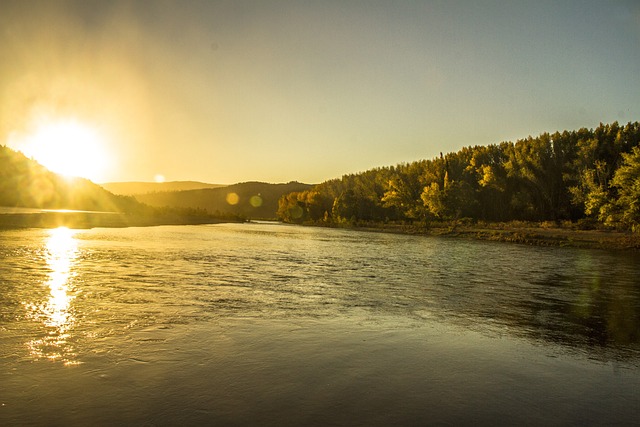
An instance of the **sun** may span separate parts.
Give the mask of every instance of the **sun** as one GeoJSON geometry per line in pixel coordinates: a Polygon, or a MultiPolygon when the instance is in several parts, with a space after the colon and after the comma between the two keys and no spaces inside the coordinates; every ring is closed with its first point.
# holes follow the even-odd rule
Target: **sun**
{"type": "Polygon", "coordinates": [[[106,148],[104,138],[96,128],[75,119],[64,119],[53,121],[47,121],[36,126],[32,132],[20,138],[13,145],[27,156],[31,157],[53,172],[72,177],[80,177],[89,179],[95,182],[101,182],[109,166],[109,158],[106,148]]]}

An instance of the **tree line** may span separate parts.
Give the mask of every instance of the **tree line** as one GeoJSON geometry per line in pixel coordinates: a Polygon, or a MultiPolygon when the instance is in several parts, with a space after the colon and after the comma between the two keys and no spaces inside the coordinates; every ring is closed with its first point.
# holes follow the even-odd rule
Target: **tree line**
{"type": "Polygon", "coordinates": [[[636,122],[621,125],[615,123],[600,125],[594,129],[548,133],[511,142],[481,146],[465,147],[458,151],[431,159],[378,168],[321,183],[308,190],[286,194],[279,199],[278,217],[286,222],[302,223],[353,224],[364,222],[405,222],[427,224],[433,221],[462,220],[497,222],[517,220],[532,221],[571,221],[592,226],[600,224],[623,229],[640,230],[640,123],[636,122]]]}

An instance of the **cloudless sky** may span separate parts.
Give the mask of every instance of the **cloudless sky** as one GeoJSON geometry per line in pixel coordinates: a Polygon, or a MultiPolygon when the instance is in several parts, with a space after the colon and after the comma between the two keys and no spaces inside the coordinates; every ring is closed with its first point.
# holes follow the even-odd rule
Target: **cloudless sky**
{"type": "Polygon", "coordinates": [[[315,183],[376,167],[429,158],[470,145],[485,145],[559,130],[597,127],[599,123],[640,121],[640,1],[523,0],[503,1],[241,1],[1,1],[0,6],[0,143],[6,144],[12,134],[28,132],[34,117],[73,117],[100,129],[117,161],[103,181],[151,180],[158,173],[170,180],[199,180],[216,184],[255,180],[273,182],[299,181],[315,183]]]}

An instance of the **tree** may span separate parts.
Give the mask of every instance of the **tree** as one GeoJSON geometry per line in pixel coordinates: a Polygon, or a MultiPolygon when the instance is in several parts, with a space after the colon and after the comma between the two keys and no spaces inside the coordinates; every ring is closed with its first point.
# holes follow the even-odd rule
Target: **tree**
{"type": "Polygon", "coordinates": [[[305,208],[304,199],[305,197],[304,192],[292,192],[281,197],[278,202],[277,216],[286,222],[297,223],[302,223],[308,216],[305,208]]]}
{"type": "Polygon", "coordinates": [[[509,216],[508,208],[509,204],[509,187],[510,182],[507,177],[507,172],[505,168],[505,164],[508,158],[507,154],[508,150],[513,144],[505,142],[499,145],[479,146],[474,147],[467,169],[474,175],[474,179],[477,184],[476,197],[478,204],[478,219],[491,220],[506,220],[509,216]]]}
{"type": "Polygon", "coordinates": [[[640,147],[635,146],[630,153],[626,153],[622,154],[623,164],[617,169],[612,180],[612,186],[617,189],[618,196],[614,203],[617,212],[620,220],[624,225],[635,231],[640,231],[640,147]]]}
{"type": "Polygon", "coordinates": [[[422,208],[421,197],[424,185],[425,166],[426,162],[412,162],[414,163],[399,165],[393,170],[391,178],[388,180],[387,189],[381,199],[384,207],[395,210],[403,219],[416,220],[424,219],[424,209],[422,208]]]}
{"type": "Polygon", "coordinates": [[[424,188],[421,198],[425,207],[429,213],[440,219],[458,219],[462,217],[472,217],[477,204],[474,195],[474,191],[468,183],[464,181],[453,181],[448,179],[448,174],[445,174],[444,182],[442,188],[438,183],[434,182],[424,188]]]}

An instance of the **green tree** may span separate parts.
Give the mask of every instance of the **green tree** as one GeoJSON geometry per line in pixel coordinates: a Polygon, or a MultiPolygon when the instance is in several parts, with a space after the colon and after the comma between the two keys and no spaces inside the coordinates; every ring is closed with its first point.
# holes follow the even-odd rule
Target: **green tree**
{"type": "Polygon", "coordinates": [[[616,210],[623,225],[630,228],[635,231],[640,231],[640,147],[634,147],[631,153],[626,153],[622,154],[623,164],[617,169],[612,180],[612,186],[617,189],[618,196],[614,203],[616,210]]]}
{"type": "Polygon", "coordinates": [[[387,184],[387,188],[381,199],[384,207],[394,210],[401,218],[411,220],[419,220],[424,219],[425,213],[421,200],[421,196],[424,186],[425,162],[414,162],[409,164],[398,165],[392,172],[387,184]]]}
{"type": "Polygon", "coordinates": [[[509,183],[505,166],[507,159],[507,147],[511,144],[506,142],[499,145],[480,146],[474,147],[473,153],[468,166],[469,171],[475,174],[475,180],[477,183],[478,218],[486,220],[504,220],[508,218],[508,209],[509,203],[508,199],[509,183]]]}
{"type": "Polygon", "coordinates": [[[423,203],[428,212],[439,219],[458,219],[462,217],[472,217],[476,203],[474,196],[474,191],[468,183],[464,181],[451,181],[446,173],[442,187],[436,182],[432,182],[429,186],[425,187],[421,195],[423,203]]]}
{"type": "Polygon", "coordinates": [[[631,151],[640,144],[640,123],[630,123],[621,127],[615,122],[609,125],[601,125],[594,130],[581,129],[576,132],[576,146],[577,154],[573,162],[574,180],[569,188],[574,208],[580,210],[586,216],[605,223],[612,223],[616,221],[616,202],[618,189],[612,185],[612,179],[623,162],[623,156],[631,151]]]}
{"type": "Polygon", "coordinates": [[[305,196],[304,192],[292,192],[281,197],[278,202],[277,216],[285,222],[296,223],[302,223],[308,216],[304,200],[305,196]]]}

